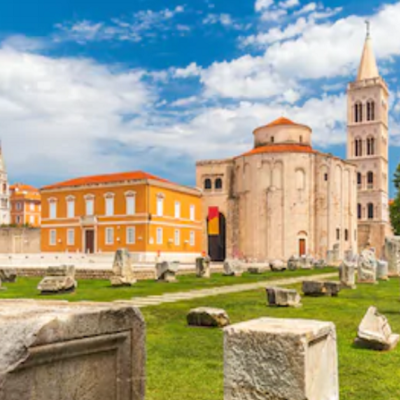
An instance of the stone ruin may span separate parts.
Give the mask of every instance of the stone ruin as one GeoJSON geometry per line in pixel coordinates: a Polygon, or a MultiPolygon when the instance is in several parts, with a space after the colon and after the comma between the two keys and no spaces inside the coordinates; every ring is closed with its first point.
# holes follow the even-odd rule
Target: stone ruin
{"type": "Polygon", "coordinates": [[[278,287],[266,287],[267,298],[267,302],[269,306],[285,307],[301,307],[301,298],[297,291],[293,289],[286,289],[278,287]]]}
{"type": "Polygon", "coordinates": [[[389,279],[388,272],[388,262],[383,260],[377,260],[376,277],[377,280],[387,280],[389,279]]]}
{"type": "Polygon", "coordinates": [[[385,237],[385,256],[388,262],[388,276],[400,276],[400,236],[395,236],[391,237],[385,237]]]}
{"type": "Polygon", "coordinates": [[[277,272],[286,270],[287,269],[287,265],[281,260],[277,260],[272,260],[269,264],[271,271],[277,272]]]}
{"type": "Polygon", "coordinates": [[[209,256],[203,256],[201,257],[197,257],[196,260],[196,276],[200,278],[210,278],[211,274],[211,270],[210,265],[211,261],[209,256]]]}
{"type": "Polygon", "coordinates": [[[339,282],[319,281],[314,281],[308,280],[302,282],[302,290],[305,296],[314,296],[312,297],[325,296],[336,297],[341,289],[341,285],[339,282]]]}
{"type": "Polygon", "coordinates": [[[110,278],[111,286],[130,286],[137,282],[134,276],[131,259],[130,252],[126,249],[118,249],[115,254],[112,270],[113,270],[113,274],[110,278]]]}
{"type": "Polygon", "coordinates": [[[304,255],[299,257],[292,255],[287,262],[287,266],[288,270],[294,271],[300,269],[305,269],[322,268],[326,267],[326,263],[325,260],[321,259],[320,260],[316,260],[310,255],[304,255]]]}
{"type": "Polygon", "coordinates": [[[358,282],[363,283],[376,283],[376,276],[377,262],[374,251],[369,249],[363,250],[358,258],[358,282]]]}
{"type": "Polygon", "coordinates": [[[361,347],[380,351],[387,350],[391,350],[395,348],[400,338],[399,334],[393,334],[390,326],[386,317],[378,313],[376,307],[370,306],[365,315],[358,328],[358,332],[355,341],[355,345],[361,347]]]}
{"type": "Polygon", "coordinates": [[[0,268],[0,281],[2,282],[15,283],[17,279],[17,270],[12,268],[0,268]]]}
{"type": "Polygon", "coordinates": [[[338,362],[335,327],[333,323],[312,320],[290,319],[261,318],[232,325],[224,329],[224,400],[259,400],[263,399],[318,400],[339,400],[338,370],[338,362]]]}
{"type": "Polygon", "coordinates": [[[139,310],[130,306],[113,303],[95,303],[91,302],[77,303],[61,301],[2,300],[0,304],[0,335],[2,342],[0,349],[0,400],[70,400],[74,399],[97,400],[145,400],[145,322],[139,310]]]}
{"type": "Polygon", "coordinates": [[[223,265],[224,271],[223,275],[228,276],[241,276],[243,273],[242,263],[237,259],[226,259],[223,265]]]}
{"type": "Polygon", "coordinates": [[[216,308],[204,307],[201,307],[190,310],[187,316],[187,322],[189,326],[214,327],[224,327],[230,324],[229,318],[225,310],[216,308]]]}
{"type": "Polygon", "coordinates": [[[65,265],[61,266],[56,266],[48,267],[46,272],[46,276],[42,279],[38,285],[37,289],[43,294],[54,294],[58,293],[71,292],[75,290],[77,286],[77,283],[75,279],[75,266],[71,265],[65,265]]]}
{"type": "Polygon", "coordinates": [[[345,259],[342,263],[339,269],[339,278],[342,288],[354,289],[356,288],[355,279],[355,274],[357,265],[355,262],[351,261],[345,259]]]}
{"type": "Polygon", "coordinates": [[[172,283],[177,282],[176,278],[176,274],[179,269],[180,263],[177,261],[161,261],[163,262],[158,262],[156,265],[156,277],[157,281],[161,282],[165,282],[172,283]]]}

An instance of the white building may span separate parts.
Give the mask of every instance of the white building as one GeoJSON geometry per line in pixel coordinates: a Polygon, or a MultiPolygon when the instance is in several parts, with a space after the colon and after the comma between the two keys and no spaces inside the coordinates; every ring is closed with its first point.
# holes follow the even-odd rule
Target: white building
{"type": "Polygon", "coordinates": [[[10,192],[9,188],[7,172],[5,164],[3,154],[2,147],[0,144],[0,225],[6,224],[6,225],[10,224],[11,219],[10,216],[10,192]]]}

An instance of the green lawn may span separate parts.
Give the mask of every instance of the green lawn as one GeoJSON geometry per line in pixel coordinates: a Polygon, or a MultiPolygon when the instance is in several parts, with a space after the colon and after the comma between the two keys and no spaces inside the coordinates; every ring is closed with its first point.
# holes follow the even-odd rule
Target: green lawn
{"type": "MultiPolygon", "coordinates": [[[[400,347],[391,352],[378,352],[354,348],[352,344],[357,331],[358,325],[370,304],[377,306],[379,311],[388,317],[393,331],[400,333],[399,279],[393,279],[388,282],[381,282],[377,285],[358,285],[357,290],[342,290],[337,298],[302,298],[303,307],[298,309],[272,308],[266,306],[266,298],[264,289],[143,308],[142,311],[147,324],[147,391],[146,400],[223,400],[223,332],[218,329],[192,328],[186,326],[186,314],[192,307],[203,306],[221,307],[225,309],[234,323],[264,316],[283,318],[306,318],[333,321],[337,328],[338,341],[341,400],[400,400],[400,347]]],[[[217,274],[209,281],[199,280],[192,276],[179,277],[179,284],[164,284],[147,281],[126,289],[113,289],[104,281],[80,281],[77,293],[58,297],[74,300],[108,300],[129,298],[133,296],[143,295],[223,284],[246,282],[268,278],[287,277],[293,274],[287,272],[253,276],[245,275],[241,278],[228,278],[217,274]]],[[[0,297],[38,297],[35,288],[38,279],[20,279],[17,284],[7,284],[8,290],[1,293],[0,297]]],[[[300,285],[293,286],[300,291],[300,285]]]]}
{"type": "Polygon", "coordinates": [[[212,275],[211,279],[204,279],[198,278],[194,275],[182,275],[177,277],[178,283],[169,283],[159,282],[152,280],[139,281],[131,287],[113,288],[108,280],[79,280],[77,289],[75,293],[56,295],[40,295],[37,286],[41,278],[27,278],[19,277],[16,284],[4,283],[1,285],[8,288],[4,291],[0,291],[0,298],[25,298],[66,299],[72,301],[79,301],[83,300],[92,301],[107,301],[131,299],[133,297],[137,297],[184,291],[230,285],[243,283],[247,283],[300,276],[306,276],[324,273],[334,272],[335,268],[327,268],[318,270],[307,270],[276,272],[268,272],[261,274],[250,274],[246,272],[240,277],[234,277],[224,276],[220,273],[212,275]]]}

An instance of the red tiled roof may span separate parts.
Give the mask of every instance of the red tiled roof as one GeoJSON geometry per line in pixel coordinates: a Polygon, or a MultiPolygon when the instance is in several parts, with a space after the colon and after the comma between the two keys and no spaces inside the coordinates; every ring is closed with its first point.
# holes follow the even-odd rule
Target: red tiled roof
{"type": "Polygon", "coordinates": [[[286,152],[295,153],[316,153],[316,151],[312,149],[312,147],[308,145],[290,144],[272,144],[268,145],[255,148],[239,156],[247,156],[256,154],[267,153],[288,153],[286,152]]]}
{"type": "Polygon", "coordinates": [[[389,202],[388,200],[389,205],[392,205],[394,203],[394,199],[389,199],[389,202]]]}
{"type": "Polygon", "coordinates": [[[266,127],[276,126],[283,125],[297,125],[297,124],[290,120],[284,117],[281,117],[277,119],[266,125],[266,127]]]}
{"type": "Polygon", "coordinates": [[[20,183],[16,183],[11,185],[10,186],[10,190],[13,190],[18,189],[18,191],[38,192],[40,190],[30,185],[20,183]]]}
{"type": "Polygon", "coordinates": [[[52,189],[67,187],[73,187],[78,186],[99,184],[104,183],[109,183],[129,181],[147,180],[149,179],[156,180],[168,183],[173,183],[169,181],[148,173],[141,171],[133,171],[131,172],[116,173],[110,174],[98,175],[76,178],[43,187],[41,190],[52,189]]]}

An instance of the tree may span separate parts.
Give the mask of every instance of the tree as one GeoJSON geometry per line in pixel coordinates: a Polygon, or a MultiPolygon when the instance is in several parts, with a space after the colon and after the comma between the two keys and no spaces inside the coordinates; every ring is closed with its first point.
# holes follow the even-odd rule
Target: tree
{"type": "Polygon", "coordinates": [[[397,167],[395,172],[394,173],[394,177],[393,182],[395,187],[397,191],[396,196],[397,197],[399,196],[400,184],[400,163],[397,167]]]}

